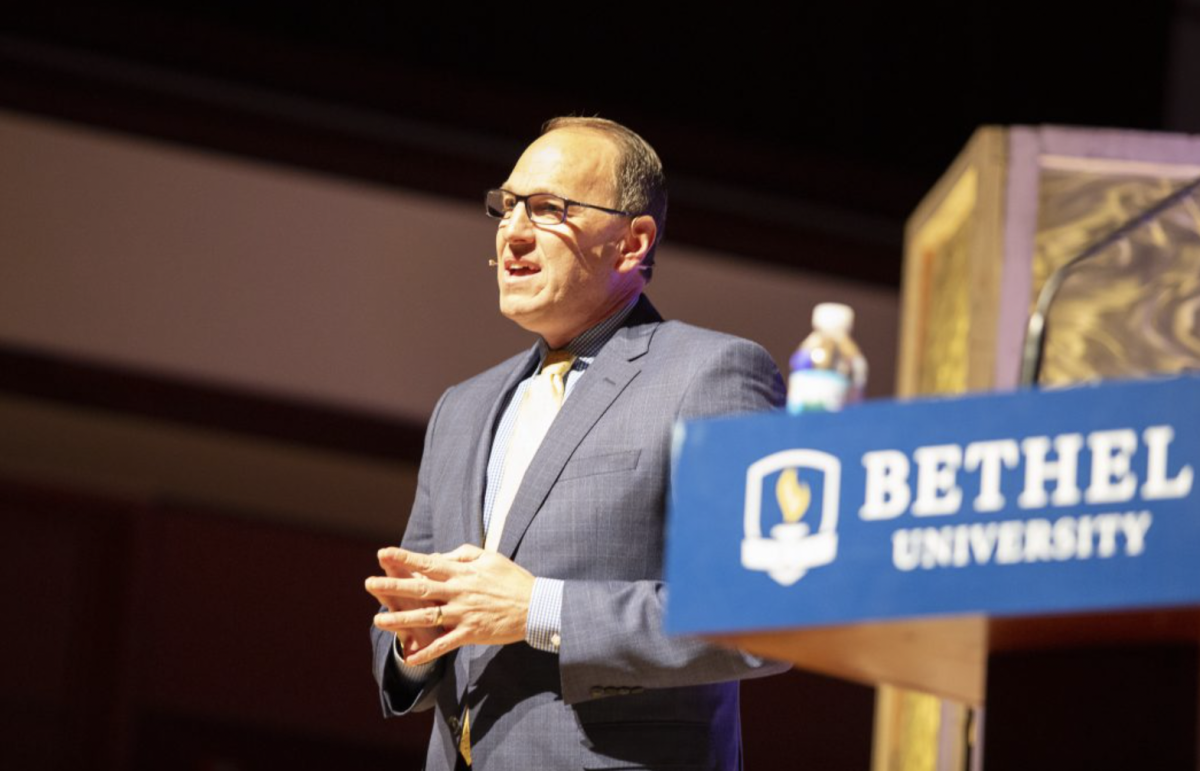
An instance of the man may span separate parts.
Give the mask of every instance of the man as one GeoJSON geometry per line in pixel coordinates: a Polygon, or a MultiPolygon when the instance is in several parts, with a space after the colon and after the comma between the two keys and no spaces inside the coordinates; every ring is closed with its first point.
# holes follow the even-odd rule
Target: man
{"type": "Polygon", "coordinates": [[[659,158],[642,138],[610,120],[568,118],[551,121],[488,200],[489,214],[498,218],[496,267],[501,313],[540,337],[537,346],[446,392],[435,407],[427,433],[414,506],[402,546],[378,553],[384,575],[367,579],[367,588],[383,605],[374,626],[375,668],[386,716],[437,707],[426,768],[544,769],[682,766],[727,769],[740,766],[737,679],[780,671],[749,655],[663,635],[662,551],[671,437],[677,419],[771,408],[783,402],[782,380],[766,352],[748,341],[661,319],[643,294],[665,219],[666,191],[659,158]]]}

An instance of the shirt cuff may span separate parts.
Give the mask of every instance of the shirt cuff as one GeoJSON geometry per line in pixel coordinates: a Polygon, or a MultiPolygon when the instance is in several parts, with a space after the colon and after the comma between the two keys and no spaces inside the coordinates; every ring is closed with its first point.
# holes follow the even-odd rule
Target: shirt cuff
{"type": "Polygon", "coordinates": [[[398,644],[398,637],[394,635],[393,644],[393,658],[396,665],[396,671],[400,680],[405,684],[416,687],[420,687],[426,682],[436,666],[436,661],[421,665],[411,665],[405,662],[398,644]]]}
{"type": "Polygon", "coordinates": [[[561,642],[560,633],[561,627],[563,588],[563,580],[537,577],[534,582],[527,619],[525,640],[530,646],[536,649],[558,654],[561,642]]]}

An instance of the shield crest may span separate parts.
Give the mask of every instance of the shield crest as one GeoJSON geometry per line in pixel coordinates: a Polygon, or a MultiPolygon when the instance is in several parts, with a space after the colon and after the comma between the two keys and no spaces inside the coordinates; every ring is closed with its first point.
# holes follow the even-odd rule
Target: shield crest
{"type": "Polygon", "coordinates": [[[747,569],[765,572],[780,585],[789,586],[800,580],[810,569],[831,563],[836,558],[837,544],[838,500],[840,487],[840,463],[835,456],[820,451],[805,449],[791,449],[767,455],[751,464],[747,471],[741,563],[747,569]],[[770,528],[767,536],[763,535],[763,514],[766,479],[777,473],[774,499],[783,520],[770,528]],[[819,523],[814,527],[800,520],[812,508],[811,484],[800,481],[802,472],[806,476],[819,475],[820,483],[819,523]]]}

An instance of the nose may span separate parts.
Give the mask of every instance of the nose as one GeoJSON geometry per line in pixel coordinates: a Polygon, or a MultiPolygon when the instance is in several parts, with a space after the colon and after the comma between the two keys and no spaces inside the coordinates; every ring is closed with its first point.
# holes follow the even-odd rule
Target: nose
{"type": "Polygon", "coordinates": [[[507,240],[512,241],[532,240],[535,228],[529,217],[526,202],[519,201],[508,218],[502,221],[501,228],[504,232],[507,240]]]}

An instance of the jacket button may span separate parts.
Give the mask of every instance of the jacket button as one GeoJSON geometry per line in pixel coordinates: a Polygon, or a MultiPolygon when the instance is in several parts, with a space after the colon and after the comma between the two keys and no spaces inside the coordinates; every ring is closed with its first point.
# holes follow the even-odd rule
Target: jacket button
{"type": "Polygon", "coordinates": [[[594,697],[601,697],[605,695],[605,689],[600,686],[593,686],[590,690],[591,695],[594,697]]]}
{"type": "Polygon", "coordinates": [[[459,730],[460,726],[460,719],[454,716],[448,717],[448,725],[452,733],[457,734],[459,730]]]}

